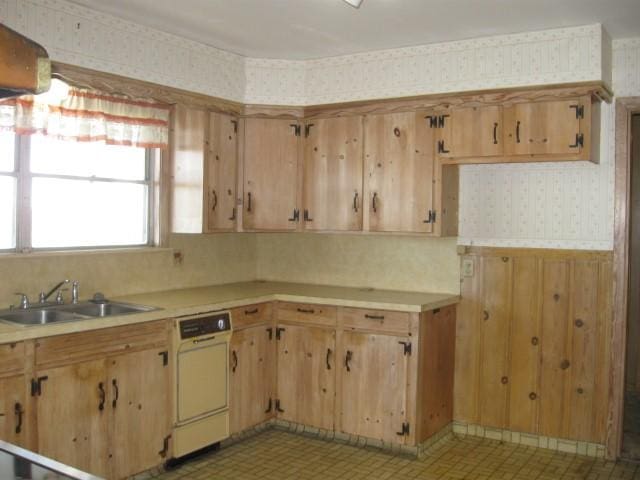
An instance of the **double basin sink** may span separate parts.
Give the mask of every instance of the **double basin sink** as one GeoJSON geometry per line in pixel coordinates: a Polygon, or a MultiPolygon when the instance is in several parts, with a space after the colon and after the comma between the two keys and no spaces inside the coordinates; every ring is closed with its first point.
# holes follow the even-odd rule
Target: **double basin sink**
{"type": "Polygon", "coordinates": [[[74,304],[48,306],[40,308],[36,306],[26,309],[17,309],[0,311],[0,320],[22,325],[42,325],[61,322],[101,318],[112,316],[147,312],[157,310],[157,308],[144,305],[131,304],[118,302],[105,301],[100,303],[92,302],[86,302],[74,304]]]}

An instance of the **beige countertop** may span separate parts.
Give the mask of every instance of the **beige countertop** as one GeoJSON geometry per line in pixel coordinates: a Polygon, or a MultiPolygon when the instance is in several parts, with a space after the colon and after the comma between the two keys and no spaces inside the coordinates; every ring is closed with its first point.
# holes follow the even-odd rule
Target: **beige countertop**
{"type": "Polygon", "coordinates": [[[153,306],[161,309],[156,311],[37,326],[20,326],[0,321],[0,344],[30,339],[144,322],[198,313],[206,311],[227,309],[250,304],[276,300],[283,301],[411,312],[427,311],[458,303],[460,296],[455,294],[409,292],[360,288],[276,282],[253,281],[238,283],[157,292],[120,297],[114,300],[153,306]]]}

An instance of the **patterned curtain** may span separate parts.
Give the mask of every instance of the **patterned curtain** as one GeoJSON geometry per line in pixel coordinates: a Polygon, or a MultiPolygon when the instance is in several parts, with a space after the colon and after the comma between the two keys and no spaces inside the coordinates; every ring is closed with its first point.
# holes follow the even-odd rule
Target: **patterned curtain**
{"type": "Polygon", "coordinates": [[[107,144],[132,146],[147,148],[166,148],[168,144],[169,118],[170,106],[147,99],[138,99],[68,86],[59,80],[53,80],[51,91],[38,95],[28,95],[6,100],[0,102],[0,130],[9,130],[22,135],[40,134],[71,141],[102,141],[107,144]]]}

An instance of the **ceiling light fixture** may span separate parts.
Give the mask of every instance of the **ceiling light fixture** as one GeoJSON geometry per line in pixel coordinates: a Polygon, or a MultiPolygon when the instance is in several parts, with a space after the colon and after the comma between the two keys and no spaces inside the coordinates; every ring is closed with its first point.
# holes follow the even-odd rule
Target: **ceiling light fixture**
{"type": "Polygon", "coordinates": [[[355,8],[359,8],[363,0],[343,0],[350,5],[355,8]]]}

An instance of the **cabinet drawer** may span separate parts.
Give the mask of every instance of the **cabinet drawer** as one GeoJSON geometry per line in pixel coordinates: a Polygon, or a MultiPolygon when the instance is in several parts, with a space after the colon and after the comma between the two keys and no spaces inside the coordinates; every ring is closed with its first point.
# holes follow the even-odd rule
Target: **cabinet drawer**
{"type": "Polygon", "coordinates": [[[340,312],[342,323],[345,329],[358,330],[364,330],[406,334],[409,330],[409,313],[378,310],[371,310],[348,308],[342,308],[340,312]]]}
{"type": "Polygon", "coordinates": [[[333,326],[337,325],[337,308],[332,306],[297,303],[278,303],[277,312],[277,321],[283,321],[304,322],[306,323],[333,326]]]}
{"type": "Polygon", "coordinates": [[[231,313],[233,329],[236,330],[250,326],[260,324],[271,322],[273,309],[272,303],[260,303],[231,309],[231,313]]]}
{"type": "Polygon", "coordinates": [[[69,364],[88,359],[99,358],[107,355],[158,347],[162,347],[168,344],[168,328],[165,320],[110,328],[38,339],[35,346],[35,358],[37,366],[56,364],[69,364]]]}
{"type": "Polygon", "coordinates": [[[0,374],[3,374],[12,372],[21,371],[24,369],[25,354],[25,344],[22,342],[6,344],[0,345],[0,374]]]}

